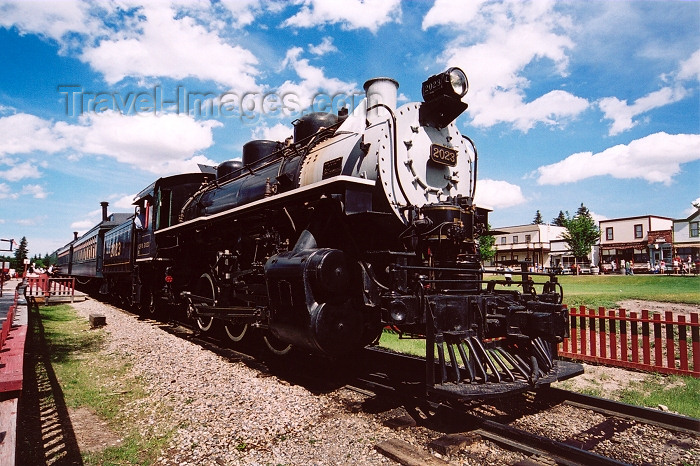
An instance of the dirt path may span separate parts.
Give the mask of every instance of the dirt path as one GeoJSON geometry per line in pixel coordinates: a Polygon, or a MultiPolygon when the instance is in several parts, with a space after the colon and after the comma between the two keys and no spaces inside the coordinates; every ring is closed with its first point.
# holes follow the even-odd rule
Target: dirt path
{"type": "Polygon", "coordinates": [[[672,311],[675,315],[679,314],[688,315],[691,313],[700,313],[700,305],[673,303],[638,300],[625,300],[620,302],[619,307],[628,311],[639,312],[642,310],[648,310],[654,312],[672,311]]]}

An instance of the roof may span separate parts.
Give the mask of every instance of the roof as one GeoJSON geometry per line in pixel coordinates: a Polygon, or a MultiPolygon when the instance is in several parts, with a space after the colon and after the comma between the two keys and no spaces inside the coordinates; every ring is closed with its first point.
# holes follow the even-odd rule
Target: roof
{"type": "Polygon", "coordinates": [[[689,217],[682,219],[674,219],[673,221],[674,223],[679,222],[688,222],[700,217],[700,208],[696,208],[696,211],[689,216],[689,217]]]}
{"type": "Polygon", "coordinates": [[[597,223],[601,224],[605,223],[621,221],[639,219],[643,219],[654,218],[673,221],[672,218],[655,215],[646,214],[648,215],[644,215],[627,217],[616,218],[601,220],[597,223]]]}

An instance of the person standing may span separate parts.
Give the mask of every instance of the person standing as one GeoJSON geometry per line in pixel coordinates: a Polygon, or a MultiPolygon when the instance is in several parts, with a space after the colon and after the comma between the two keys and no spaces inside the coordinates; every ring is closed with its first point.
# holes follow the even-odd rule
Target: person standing
{"type": "Polygon", "coordinates": [[[512,280],[512,268],[509,266],[507,266],[505,270],[505,274],[504,276],[507,283],[507,286],[511,286],[512,280]]]}
{"type": "Polygon", "coordinates": [[[620,273],[622,274],[626,274],[626,261],[623,259],[621,259],[620,262],[620,273]]]}

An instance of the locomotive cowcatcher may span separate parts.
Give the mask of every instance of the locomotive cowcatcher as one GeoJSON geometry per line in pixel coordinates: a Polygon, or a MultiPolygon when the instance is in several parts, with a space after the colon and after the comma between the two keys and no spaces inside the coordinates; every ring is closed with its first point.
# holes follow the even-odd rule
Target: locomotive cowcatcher
{"type": "MultiPolygon", "coordinates": [[[[98,280],[102,292],[121,297],[148,313],[183,314],[206,333],[218,327],[234,342],[241,341],[255,329],[274,353],[283,354],[294,348],[331,357],[343,356],[378,342],[384,328],[391,328],[402,336],[426,339],[425,378],[426,391],[465,399],[512,392],[544,385],[581,373],[581,366],[557,360],[557,345],[569,332],[568,312],[562,305],[562,290],[554,275],[520,272],[519,287],[503,288],[504,280],[484,278],[477,240],[487,232],[488,210],[474,205],[477,177],[477,151],[471,139],[459,132],[454,120],[466,110],[467,77],[460,68],[451,68],[426,80],[422,87],[423,101],[397,106],[398,83],[391,78],[376,78],[365,83],[366,98],[352,111],[307,114],[294,121],[293,134],[284,142],[256,140],[243,145],[242,158],[223,162],[210,173],[191,173],[160,178],[135,197],[136,213],[118,227],[104,215],[111,228],[90,230],[103,233],[103,258],[96,258],[91,272],[83,275],[98,280]]],[[[64,262],[71,262],[72,243],[86,243],[84,236],[60,249],[64,262]]]]}

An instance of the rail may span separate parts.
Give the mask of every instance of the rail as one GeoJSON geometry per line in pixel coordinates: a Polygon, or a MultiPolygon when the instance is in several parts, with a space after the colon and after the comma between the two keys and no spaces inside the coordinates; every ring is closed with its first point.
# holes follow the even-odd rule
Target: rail
{"type": "Polygon", "coordinates": [[[688,376],[700,378],[700,322],[698,313],[690,313],[690,321],[683,315],[675,315],[670,311],[651,315],[648,310],[627,313],[626,309],[608,310],[602,307],[597,310],[581,308],[570,308],[570,337],[565,339],[559,346],[559,355],[566,358],[593,362],[633,369],[688,376]]]}

